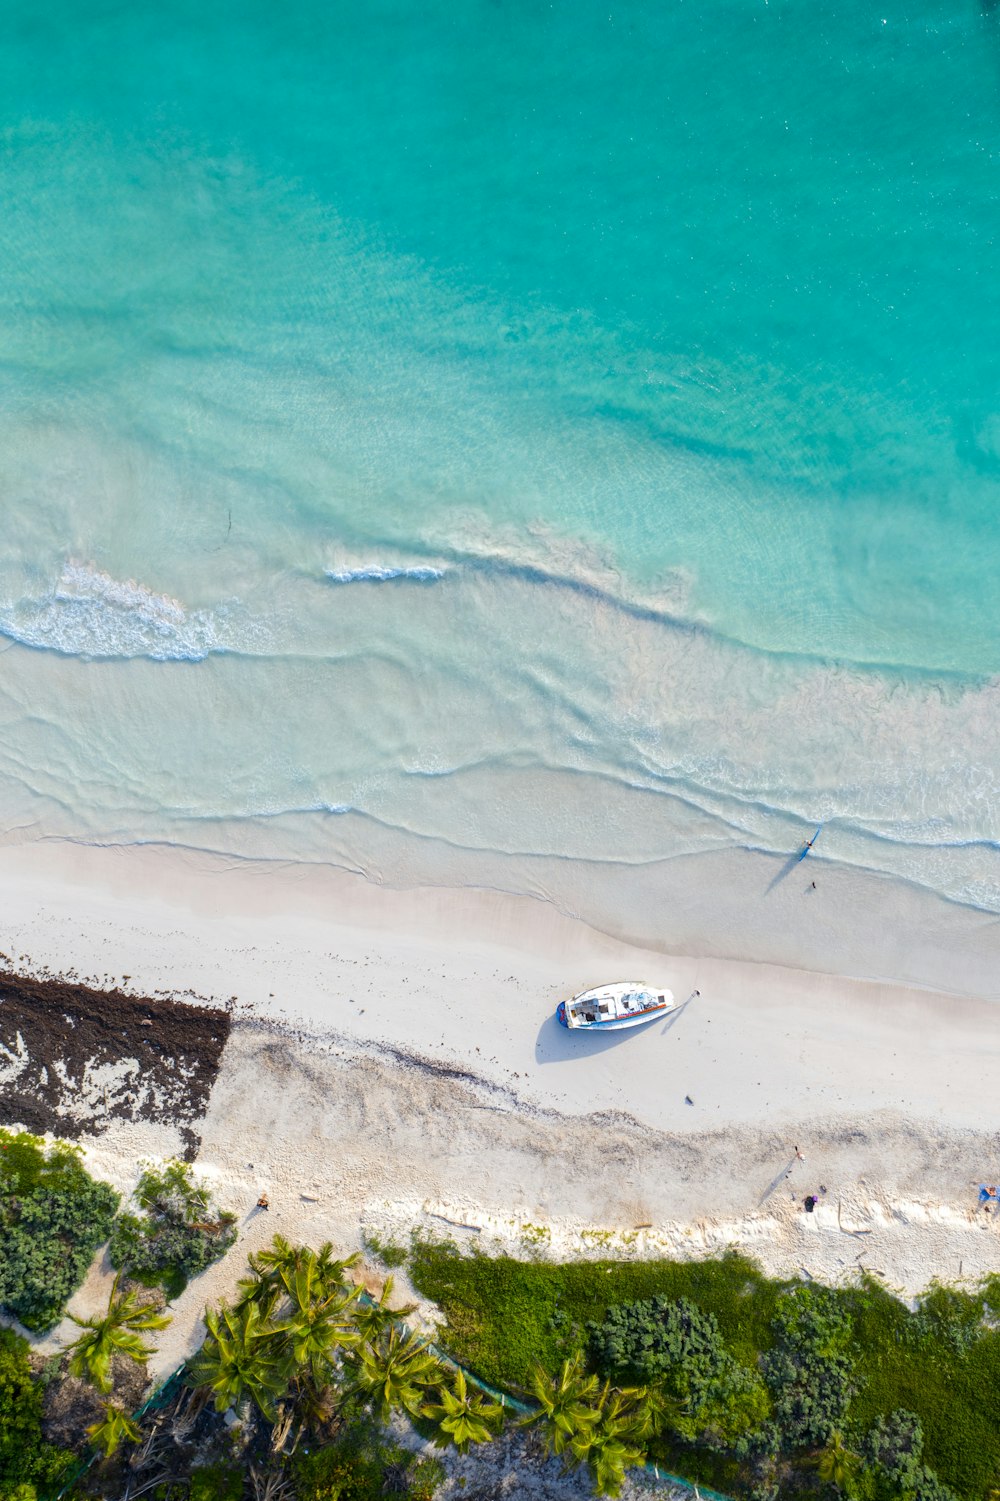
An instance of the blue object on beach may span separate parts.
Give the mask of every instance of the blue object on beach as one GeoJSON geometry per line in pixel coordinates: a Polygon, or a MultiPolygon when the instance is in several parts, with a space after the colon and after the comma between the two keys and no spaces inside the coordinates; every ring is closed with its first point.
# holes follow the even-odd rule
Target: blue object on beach
{"type": "Polygon", "coordinates": [[[820,833],[823,826],[819,825],[811,839],[806,843],[799,856],[799,861],[803,860],[808,854],[812,848],[816,840],[820,833]]]}

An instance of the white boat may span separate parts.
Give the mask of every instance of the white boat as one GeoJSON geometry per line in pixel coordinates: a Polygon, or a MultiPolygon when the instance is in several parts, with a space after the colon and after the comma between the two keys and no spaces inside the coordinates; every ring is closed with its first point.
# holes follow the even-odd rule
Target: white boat
{"type": "Polygon", "coordinates": [[[561,1002],[557,1008],[556,1017],[560,1024],[570,1029],[613,1030],[637,1026],[673,1010],[676,1004],[671,991],[642,982],[626,981],[599,986],[577,994],[569,1002],[561,1002]]]}

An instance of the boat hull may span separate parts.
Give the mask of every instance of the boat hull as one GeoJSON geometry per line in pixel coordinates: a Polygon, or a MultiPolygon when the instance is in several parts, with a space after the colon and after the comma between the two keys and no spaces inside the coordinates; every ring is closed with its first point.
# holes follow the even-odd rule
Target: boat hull
{"type": "Polygon", "coordinates": [[[637,983],[624,982],[619,984],[583,992],[557,1007],[556,1018],[559,1024],[571,1030],[602,1032],[635,1028],[670,1012],[675,1004],[672,994],[637,983]]]}

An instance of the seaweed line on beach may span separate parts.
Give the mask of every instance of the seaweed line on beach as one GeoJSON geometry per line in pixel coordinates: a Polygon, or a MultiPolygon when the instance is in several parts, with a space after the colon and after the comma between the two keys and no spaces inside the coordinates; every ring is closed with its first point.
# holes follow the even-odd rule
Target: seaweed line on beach
{"type": "Polygon", "coordinates": [[[232,1023],[229,1009],[129,994],[117,987],[103,991],[69,978],[47,974],[31,976],[4,969],[0,971],[0,1107],[5,1121],[70,1139],[101,1135],[115,1119],[171,1124],[179,1130],[188,1159],[194,1159],[200,1142],[198,1124],[204,1116],[232,1023]]]}

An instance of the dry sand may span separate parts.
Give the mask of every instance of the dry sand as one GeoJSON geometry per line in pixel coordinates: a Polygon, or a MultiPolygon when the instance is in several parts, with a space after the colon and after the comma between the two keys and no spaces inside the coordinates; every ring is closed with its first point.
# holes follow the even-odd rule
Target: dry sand
{"type": "MultiPolygon", "coordinates": [[[[199,1167],[214,1180],[221,1203],[242,1215],[243,1251],[279,1230],[290,1238],[358,1246],[365,1231],[403,1240],[415,1226],[524,1255],[697,1255],[740,1244],[774,1272],[836,1280],[866,1266],[903,1291],[1000,1268],[1000,1219],[978,1211],[974,1184],[1000,1176],[999,1013],[991,1001],[723,960],[683,957],[632,948],[529,899],[466,891],[391,892],[333,871],[271,868],[153,849],[120,851],[49,845],[3,851],[1,946],[13,964],[75,974],[100,985],[122,980],[139,993],[187,994],[233,1004],[235,1024],[200,1129],[199,1167]],[[572,1038],[552,1020],[558,998],[611,976],[667,983],[685,1005],[668,1021],[608,1039],[572,1038]],[[270,1212],[252,1209],[262,1189],[270,1195],[270,1212]],[[804,1213],[802,1198],[819,1193],[816,1213],[804,1213]]],[[[98,1124],[86,1147],[95,1169],[127,1189],[143,1155],[168,1156],[183,1145],[179,1130],[124,1118],[98,1124]]],[[[226,1293],[243,1267],[239,1250],[187,1290],[157,1360],[158,1372],[174,1366],[196,1343],[203,1302],[226,1293]]],[[[92,1280],[77,1306],[88,1305],[103,1290],[92,1280]]]]}

